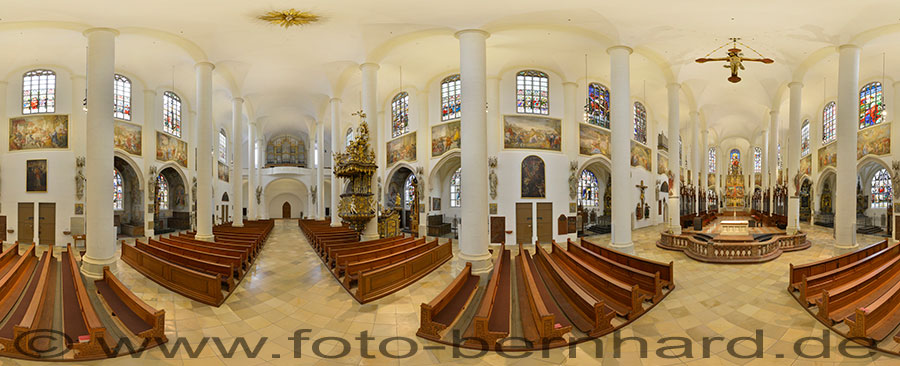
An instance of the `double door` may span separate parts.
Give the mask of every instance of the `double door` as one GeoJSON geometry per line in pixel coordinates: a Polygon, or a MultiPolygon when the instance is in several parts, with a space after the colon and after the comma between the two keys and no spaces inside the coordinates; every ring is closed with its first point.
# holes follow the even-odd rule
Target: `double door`
{"type": "Polygon", "coordinates": [[[516,204],[516,243],[528,244],[532,242],[535,226],[537,230],[537,240],[541,243],[550,243],[553,238],[552,232],[553,220],[552,216],[553,212],[552,202],[540,202],[536,203],[528,202],[520,202],[516,204]]]}
{"type": "Polygon", "coordinates": [[[38,239],[36,243],[46,245],[55,245],[55,203],[39,203],[37,215],[35,215],[35,204],[31,202],[20,202],[18,205],[18,241],[23,244],[28,244],[35,242],[34,237],[35,225],[37,225],[38,231],[38,239]]]}

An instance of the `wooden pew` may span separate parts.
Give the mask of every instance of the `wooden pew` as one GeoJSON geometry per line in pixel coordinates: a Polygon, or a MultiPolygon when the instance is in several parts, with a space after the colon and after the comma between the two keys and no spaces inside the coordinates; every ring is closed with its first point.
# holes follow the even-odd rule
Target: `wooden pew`
{"type": "Polygon", "coordinates": [[[401,241],[402,240],[413,239],[415,238],[406,238],[402,236],[395,236],[397,237],[383,238],[374,240],[355,242],[344,244],[330,245],[323,257],[324,260],[329,262],[332,267],[334,263],[335,256],[339,254],[347,254],[360,252],[380,247],[401,241]]]}
{"type": "Polygon", "coordinates": [[[19,248],[18,242],[17,242],[9,247],[0,254],[0,278],[8,272],[12,267],[12,266],[18,259],[20,257],[18,252],[19,248]]]}
{"type": "Polygon", "coordinates": [[[571,277],[575,278],[584,289],[601,299],[618,314],[632,320],[644,312],[642,304],[645,297],[638,289],[638,285],[630,285],[619,280],[608,274],[598,271],[580,259],[572,255],[553,241],[551,256],[564,270],[568,270],[571,277]]]}
{"type": "Polygon", "coordinates": [[[790,264],[790,277],[788,290],[791,291],[799,288],[799,284],[802,280],[803,276],[810,277],[836,269],[851,264],[878,252],[888,247],[888,242],[885,240],[849,253],[818,261],[801,265],[790,264]]]}
{"type": "Polygon", "coordinates": [[[365,259],[361,261],[348,263],[344,268],[344,276],[343,283],[345,287],[350,288],[352,283],[356,280],[361,272],[366,271],[373,270],[403,261],[431,249],[438,247],[438,240],[436,239],[430,242],[426,242],[416,246],[394,253],[389,254],[384,256],[365,259]]]}
{"type": "Polygon", "coordinates": [[[411,284],[428,274],[452,258],[452,244],[450,240],[443,244],[437,245],[437,238],[433,241],[437,246],[427,250],[421,253],[392,264],[360,272],[358,277],[356,295],[360,302],[368,302],[390,294],[411,284]]]}
{"type": "Polygon", "coordinates": [[[599,336],[613,329],[611,321],[616,315],[614,311],[606,305],[601,298],[597,298],[583,289],[569,274],[558,265],[542,247],[536,246],[535,263],[539,273],[548,290],[571,321],[575,327],[592,337],[599,336]]]}
{"type": "Polygon", "coordinates": [[[854,313],[844,320],[849,327],[848,337],[863,338],[868,340],[871,345],[888,337],[893,330],[900,324],[900,282],[897,282],[885,293],[873,302],[868,304],[864,307],[857,308],[854,313]]]}
{"type": "Polygon", "coordinates": [[[20,357],[35,358],[40,357],[40,350],[47,349],[48,339],[34,339],[35,332],[44,329],[52,329],[53,315],[55,298],[56,262],[50,251],[46,251],[42,256],[28,286],[23,293],[19,302],[0,330],[0,343],[3,347],[2,353],[20,357]]]}
{"type": "Polygon", "coordinates": [[[524,338],[533,344],[537,343],[542,347],[563,344],[568,342],[561,337],[572,330],[572,326],[549,294],[540,278],[536,275],[533,261],[529,253],[519,243],[519,252],[516,258],[517,288],[517,295],[519,302],[520,316],[524,334],[524,338]]]}
{"type": "Polygon", "coordinates": [[[148,346],[168,342],[165,333],[165,309],[157,310],[149,306],[126,287],[111,273],[107,265],[103,270],[103,278],[95,281],[98,296],[112,317],[121,323],[121,328],[127,329],[136,336],[145,340],[148,346]]]}
{"type": "Polygon", "coordinates": [[[185,248],[207,253],[216,254],[240,258],[240,263],[242,264],[242,268],[249,268],[250,264],[247,250],[230,249],[212,245],[207,245],[176,239],[160,237],[159,242],[171,245],[185,248]]]}
{"type": "Polygon", "coordinates": [[[176,264],[130,245],[122,245],[121,259],[136,270],[160,285],[187,297],[203,303],[215,306],[219,306],[224,299],[222,292],[222,275],[213,275],[195,270],[176,264]]]}
{"type": "Polygon", "coordinates": [[[163,249],[149,245],[138,240],[135,240],[135,247],[166,261],[183,267],[213,275],[219,275],[223,285],[225,286],[226,291],[231,291],[235,288],[234,275],[234,269],[232,265],[222,264],[207,261],[190,257],[186,257],[176,253],[163,249]]]}
{"type": "Polygon", "coordinates": [[[509,250],[503,248],[495,262],[493,271],[475,315],[466,334],[467,339],[465,343],[472,346],[486,346],[489,350],[497,347],[497,342],[509,336],[510,329],[511,299],[510,269],[511,263],[509,250]]]}
{"type": "Polygon", "coordinates": [[[821,298],[815,301],[818,308],[817,317],[828,324],[839,322],[854,313],[856,308],[873,302],[887,291],[900,277],[900,257],[896,257],[880,267],[850,282],[831,291],[823,290],[821,298]]]}
{"type": "MultiPolygon", "coordinates": [[[[340,276],[351,263],[357,263],[389,256],[393,254],[417,247],[425,244],[425,237],[418,239],[413,238],[390,245],[356,253],[340,254],[336,256],[334,261],[335,265],[334,274],[340,276]]],[[[436,238],[433,243],[437,244],[436,238]]]]}
{"type": "Polygon", "coordinates": [[[252,262],[256,258],[257,254],[256,250],[252,243],[243,242],[237,243],[233,243],[225,241],[217,241],[211,242],[196,240],[194,237],[183,234],[176,235],[170,235],[168,239],[184,242],[188,242],[196,244],[219,247],[227,249],[246,251],[248,257],[248,261],[252,262]]]}
{"type": "Polygon", "coordinates": [[[0,319],[4,319],[15,305],[31,277],[38,261],[35,255],[36,249],[36,245],[32,244],[18,259],[4,276],[0,278],[0,319]]]}
{"type": "Polygon", "coordinates": [[[823,290],[832,290],[855,280],[867,273],[880,267],[892,259],[900,256],[900,246],[896,245],[875,253],[857,261],[830,271],[807,277],[804,273],[798,287],[800,294],[799,299],[806,301],[807,306],[815,304],[815,302],[821,295],[823,290]]]}
{"type": "Polygon", "coordinates": [[[420,326],[416,334],[421,337],[437,341],[442,338],[446,330],[453,326],[471,302],[477,290],[480,277],[471,274],[471,263],[467,263],[461,273],[436,297],[429,303],[422,303],[420,307],[420,326]]]}
{"type": "Polygon", "coordinates": [[[659,272],[649,273],[611,260],[591,251],[584,249],[568,239],[567,244],[567,251],[573,256],[583,261],[587,264],[601,272],[607,274],[629,286],[637,285],[642,293],[649,297],[653,303],[657,303],[663,296],[662,292],[663,284],[659,272]]]}
{"type": "Polygon", "coordinates": [[[649,273],[659,273],[663,286],[671,291],[675,286],[674,281],[673,262],[665,263],[639,257],[606,248],[592,242],[582,239],[581,244],[582,247],[603,257],[626,266],[631,267],[649,273]]]}
{"type": "Polygon", "coordinates": [[[210,253],[177,245],[167,243],[148,238],[147,245],[186,257],[229,266],[232,268],[232,274],[234,278],[238,279],[242,278],[243,270],[242,270],[244,262],[241,257],[210,253]]]}
{"type": "Polygon", "coordinates": [[[74,349],[74,358],[94,358],[105,355],[101,342],[105,342],[106,336],[106,330],[96,313],[90,300],[78,267],[75,261],[73,249],[69,243],[67,251],[62,253],[62,293],[64,332],[67,336],[66,341],[69,348],[74,349]]]}

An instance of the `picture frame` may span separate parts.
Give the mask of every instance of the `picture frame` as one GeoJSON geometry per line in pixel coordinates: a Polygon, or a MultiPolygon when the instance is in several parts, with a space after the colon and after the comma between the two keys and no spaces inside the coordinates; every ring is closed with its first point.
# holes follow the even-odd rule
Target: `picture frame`
{"type": "Polygon", "coordinates": [[[74,206],[74,214],[77,215],[83,215],[84,213],[84,204],[82,203],[75,203],[74,206]]]}
{"type": "Polygon", "coordinates": [[[36,159],[34,160],[27,160],[25,173],[26,179],[26,192],[31,192],[35,193],[42,192],[47,192],[48,185],[47,181],[48,169],[47,165],[48,163],[47,159],[36,159]]]}

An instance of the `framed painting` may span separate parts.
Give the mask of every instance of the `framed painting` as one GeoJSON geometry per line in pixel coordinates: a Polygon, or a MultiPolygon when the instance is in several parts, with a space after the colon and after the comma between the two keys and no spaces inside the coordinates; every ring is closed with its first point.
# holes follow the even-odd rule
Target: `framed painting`
{"type": "Polygon", "coordinates": [[[26,192],[47,192],[47,159],[41,159],[37,160],[26,160],[26,192]]]}
{"type": "Polygon", "coordinates": [[[187,144],[179,139],[157,131],[157,160],[162,161],[173,161],[186,168],[188,167],[187,154],[187,144]]]}
{"type": "Polygon", "coordinates": [[[648,171],[652,172],[652,165],[651,150],[645,146],[636,142],[637,141],[631,141],[631,166],[641,167],[648,171]]]}
{"type": "Polygon", "coordinates": [[[432,210],[441,210],[441,198],[437,197],[432,197],[432,210]]]}
{"type": "Polygon", "coordinates": [[[217,169],[218,179],[223,181],[225,182],[229,182],[229,171],[228,166],[221,161],[217,161],[217,169]]]}
{"type": "Polygon", "coordinates": [[[546,198],[545,172],[545,163],[539,156],[531,155],[523,159],[521,166],[521,194],[522,198],[546,198]]]}
{"type": "Polygon", "coordinates": [[[509,149],[533,149],[540,150],[561,151],[561,120],[545,117],[529,116],[507,115],[504,119],[503,133],[504,137],[504,148],[509,149]]]}
{"type": "Polygon", "coordinates": [[[801,174],[810,175],[811,173],[811,161],[812,157],[811,155],[807,155],[807,156],[801,159],[800,158],[799,171],[801,174]]]}
{"type": "Polygon", "coordinates": [[[142,153],[142,126],[116,121],[114,124],[114,147],[122,150],[130,154],[140,156],[142,153]]]}
{"type": "Polygon", "coordinates": [[[666,174],[668,171],[668,158],[665,154],[658,153],[657,166],[657,174],[666,174]]]}
{"type": "Polygon", "coordinates": [[[836,149],[837,143],[832,143],[819,149],[818,154],[818,168],[820,172],[825,167],[829,166],[836,167],[836,159],[837,161],[836,149]]]}
{"type": "Polygon", "coordinates": [[[610,156],[610,133],[606,130],[588,125],[589,124],[579,123],[579,153],[582,155],[591,155],[600,154],[609,158],[610,156]]]}
{"type": "Polygon", "coordinates": [[[498,206],[497,203],[490,203],[489,206],[489,214],[494,215],[496,215],[498,210],[498,206]]]}
{"type": "Polygon", "coordinates": [[[84,213],[84,204],[82,203],[76,203],[74,206],[74,214],[77,215],[83,215],[84,213]]]}
{"type": "Polygon", "coordinates": [[[884,123],[874,126],[858,131],[857,146],[857,160],[867,155],[874,155],[878,156],[890,154],[891,132],[891,124],[887,123],[884,123]]]}
{"type": "Polygon", "coordinates": [[[17,117],[9,119],[9,151],[14,151],[38,149],[68,149],[68,115],[32,115],[30,116],[17,117]]]}
{"type": "Polygon", "coordinates": [[[431,155],[433,157],[438,157],[451,150],[460,148],[460,120],[451,122],[431,127],[431,133],[432,139],[431,146],[432,150],[431,155]]]}
{"type": "Polygon", "coordinates": [[[413,132],[399,137],[387,143],[386,148],[386,155],[387,165],[389,166],[400,161],[414,161],[416,158],[416,132],[413,132]]]}

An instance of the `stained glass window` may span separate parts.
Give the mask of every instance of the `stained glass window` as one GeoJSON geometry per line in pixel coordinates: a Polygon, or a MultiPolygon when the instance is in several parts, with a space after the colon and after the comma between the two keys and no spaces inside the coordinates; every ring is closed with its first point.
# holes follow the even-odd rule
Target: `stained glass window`
{"type": "Polygon", "coordinates": [[[810,151],[810,125],[809,120],[805,120],[802,125],[801,130],[801,140],[800,144],[801,150],[801,157],[806,156],[810,151]]]}
{"type": "Polygon", "coordinates": [[[715,147],[711,147],[708,151],[708,172],[711,173],[715,173],[716,171],[717,158],[716,149],[715,147]]]}
{"type": "Polygon", "coordinates": [[[639,102],[634,102],[634,139],[639,142],[646,144],[647,142],[647,117],[646,110],[643,104],[639,102]]]}
{"type": "Polygon", "coordinates": [[[115,73],[114,78],[114,117],[123,120],[131,120],[131,81],[126,77],[115,73]]]}
{"type": "Polygon", "coordinates": [[[218,145],[219,151],[218,157],[220,161],[227,163],[227,138],[226,133],[224,129],[220,129],[219,137],[219,141],[218,145]]]}
{"type": "Polygon", "coordinates": [[[610,96],[608,88],[596,82],[593,82],[588,85],[588,92],[587,103],[585,109],[585,122],[591,124],[597,125],[606,128],[610,128],[610,110],[609,108],[610,96]]]}
{"type": "Polygon", "coordinates": [[[823,111],[823,144],[826,144],[836,139],[836,103],[833,101],[828,103],[825,107],[823,111]]]}
{"type": "Polygon", "coordinates": [[[113,210],[124,210],[124,185],[122,176],[117,169],[114,168],[113,173],[113,183],[114,187],[113,202],[113,210]]]}
{"type": "Polygon", "coordinates": [[[598,180],[594,174],[586,169],[582,171],[579,183],[579,204],[583,207],[599,207],[599,187],[598,180]]]}
{"type": "Polygon", "coordinates": [[[409,131],[409,116],[408,112],[409,106],[409,96],[407,92],[401,92],[394,96],[391,103],[392,119],[392,137],[397,137],[406,133],[409,131]]]}
{"type": "Polygon", "coordinates": [[[779,143],[777,146],[777,169],[782,171],[783,165],[781,150],[781,146],[779,143]]]}
{"type": "Polygon", "coordinates": [[[169,209],[169,192],[167,180],[161,174],[157,176],[157,190],[156,197],[157,203],[159,210],[165,210],[169,209]]]}
{"type": "Polygon", "coordinates": [[[461,207],[461,168],[458,168],[451,177],[449,186],[450,196],[450,208],[457,208],[461,207]]]}
{"type": "Polygon", "coordinates": [[[441,120],[444,121],[460,118],[461,114],[460,110],[461,106],[460,91],[461,84],[459,74],[455,74],[447,77],[441,81],[441,101],[442,103],[441,120]]]}
{"type": "Polygon", "coordinates": [[[51,113],[55,113],[55,98],[56,76],[55,72],[51,70],[39,69],[26,72],[23,77],[23,95],[22,114],[51,113]]]}
{"type": "Polygon", "coordinates": [[[884,168],[880,170],[873,176],[871,184],[871,208],[887,208],[891,201],[892,193],[891,177],[888,171],[884,168]]]}
{"type": "Polygon", "coordinates": [[[859,105],[860,112],[859,121],[859,129],[861,129],[881,123],[884,119],[884,111],[883,88],[881,82],[873,82],[866,85],[860,90],[859,105]]]}
{"type": "Polygon", "coordinates": [[[407,178],[404,184],[404,209],[409,211],[412,207],[413,200],[415,199],[415,187],[413,183],[414,175],[410,174],[407,178]]]}
{"type": "Polygon", "coordinates": [[[179,96],[173,92],[167,90],[163,95],[163,112],[164,122],[163,131],[177,137],[181,137],[182,128],[181,119],[181,100],[179,96]]]}
{"type": "Polygon", "coordinates": [[[350,146],[354,138],[353,128],[351,126],[350,129],[349,127],[345,136],[345,144],[346,142],[345,148],[350,146]]]}
{"type": "Polygon", "coordinates": [[[679,136],[679,161],[682,161],[683,157],[683,141],[681,136],[679,136]]]}
{"type": "Polygon", "coordinates": [[[762,169],[762,149],[759,147],[754,147],[754,172],[757,173],[761,173],[762,169]]]}
{"type": "Polygon", "coordinates": [[[517,90],[516,94],[517,102],[517,113],[534,114],[549,115],[549,79],[547,74],[543,72],[535,70],[524,70],[517,73],[517,90]]]}
{"type": "Polygon", "coordinates": [[[729,154],[730,164],[731,168],[730,169],[735,172],[740,172],[740,161],[741,157],[740,152],[738,149],[732,149],[729,154]]]}

